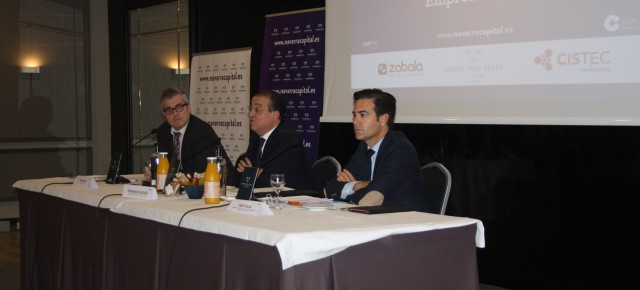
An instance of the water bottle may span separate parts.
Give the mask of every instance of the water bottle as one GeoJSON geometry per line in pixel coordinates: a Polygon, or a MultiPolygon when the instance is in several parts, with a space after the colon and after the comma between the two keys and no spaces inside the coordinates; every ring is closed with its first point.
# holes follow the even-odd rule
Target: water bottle
{"type": "Polygon", "coordinates": [[[151,154],[150,159],[150,186],[152,187],[156,187],[157,175],[157,167],[159,163],[159,158],[158,145],[156,142],[154,152],[151,154]]]}
{"type": "Polygon", "coordinates": [[[223,148],[221,145],[217,145],[215,149],[216,165],[218,171],[220,175],[220,196],[226,198],[226,181],[228,172],[227,171],[227,165],[226,160],[223,155],[222,153],[223,148]]]}

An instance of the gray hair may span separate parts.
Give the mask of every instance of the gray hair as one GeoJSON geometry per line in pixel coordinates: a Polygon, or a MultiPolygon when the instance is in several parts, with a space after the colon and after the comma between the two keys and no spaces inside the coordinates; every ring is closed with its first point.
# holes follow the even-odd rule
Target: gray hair
{"type": "MultiPolygon", "coordinates": [[[[164,100],[173,98],[173,97],[178,95],[182,96],[183,100],[185,104],[189,104],[189,100],[187,95],[181,90],[177,88],[167,88],[162,91],[160,99],[161,104],[164,100]]],[[[161,109],[162,111],[162,106],[161,109]]]]}

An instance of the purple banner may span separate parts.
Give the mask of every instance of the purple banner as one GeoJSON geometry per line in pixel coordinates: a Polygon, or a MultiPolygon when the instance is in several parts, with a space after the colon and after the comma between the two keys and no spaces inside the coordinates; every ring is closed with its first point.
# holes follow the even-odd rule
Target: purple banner
{"type": "Polygon", "coordinates": [[[286,112],[286,121],[295,126],[303,139],[305,148],[311,162],[317,161],[320,118],[323,106],[325,26],[325,10],[319,10],[295,12],[266,17],[265,30],[260,78],[260,90],[267,89],[279,92],[284,98],[287,105],[286,112]]]}

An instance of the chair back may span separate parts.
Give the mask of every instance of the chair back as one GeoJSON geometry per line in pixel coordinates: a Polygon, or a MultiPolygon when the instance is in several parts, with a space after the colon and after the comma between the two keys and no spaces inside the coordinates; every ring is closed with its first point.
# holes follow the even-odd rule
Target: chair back
{"type": "Polygon", "coordinates": [[[316,181],[317,189],[321,196],[324,196],[324,188],[326,184],[329,180],[337,175],[342,169],[340,164],[334,157],[330,156],[325,156],[315,161],[312,167],[316,181]]]}
{"type": "Polygon", "coordinates": [[[445,166],[438,162],[430,162],[422,167],[422,173],[424,178],[427,201],[427,212],[438,214],[445,214],[451,188],[451,174],[445,166]]]}

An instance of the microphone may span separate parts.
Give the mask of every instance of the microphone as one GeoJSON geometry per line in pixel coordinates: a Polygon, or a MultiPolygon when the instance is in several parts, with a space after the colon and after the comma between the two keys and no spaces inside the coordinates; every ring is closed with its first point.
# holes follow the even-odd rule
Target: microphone
{"type": "MultiPolygon", "coordinates": [[[[153,128],[149,133],[133,144],[127,147],[127,159],[130,159],[132,151],[133,148],[141,142],[146,139],[150,136],[157,133],[157,128],[153,128]]],[[[119,171],[120,161],[118,161],[116,172],[118,172],[112,182],[119,184],[124,184],[131,183],[129,182],[131,181],[124,177],[120,176],[119,171]]],[[[111,182],[107,182],[107,183],[111,183],[111,182]]]]}
{"type": "Polygon", "coordinates": [[[129,147],[128,149],[133,149],[133,147],[134,147],[141,142],[153,134],[156,134],[157,132],[157,128],[153,128],[150,133],[149,133],[136,142],[130,146],[129,147]]]}
{"type": "MultiPolygon", "coordinates": [[[[181,163],[188,161],[208,150],[211,150],[213,146],[214,147],[220,145],[222,146],[220,139],[216,139],[218,140],[213,140],[206,145],[201,148],[197,151],[196,152],[192,152],[189,156],[182,156],[181,163]]],[[[207,156],[210,157],[212,156],[207,156]]]]}
{"type": "Polygon", "coordinates": [[[262,163],[260,167],[264,167],[278,157],[283,154],[291,148],[297,146],[299,142],[299,138],[295,138],[291,140],[288,146],[284,147],[278,152],[277,153],[270,156],[269,157],[268,159],[263,162],[262,163]]]}

